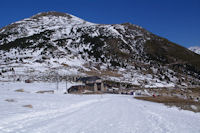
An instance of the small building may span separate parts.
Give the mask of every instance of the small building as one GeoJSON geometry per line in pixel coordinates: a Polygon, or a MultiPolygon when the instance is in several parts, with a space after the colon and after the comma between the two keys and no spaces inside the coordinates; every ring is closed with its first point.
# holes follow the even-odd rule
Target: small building
{"type": "Polygon", "coordinates": [[[77,82],[80,82],[84,84],[85,85],[81,85],[73,86],[68,89],[68,93],[82,93],[86,91],[90,91],[95,93],[98,92],[105,92],[107,91],[107,87],[104,84],[101,78],[97,76],[93,76],[89,77],[83,77],[78,79],[77,82]]]}
{"type": "Polygon", "coordinates": [[[87,88],[86,87],[85,85],[75,85],[77,86],[73,86],[68,89],[68,93],[80,93],[87,88]]]}

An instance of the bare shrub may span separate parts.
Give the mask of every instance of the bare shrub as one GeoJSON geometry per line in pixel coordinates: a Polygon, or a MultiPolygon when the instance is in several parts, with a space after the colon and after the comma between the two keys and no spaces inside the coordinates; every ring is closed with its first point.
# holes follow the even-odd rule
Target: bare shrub
{"type": "Polygon", "coordinates": [[[23,107],[29,108],[33,108],[33,106],[29,104],[30,105],[23,105],[23,107]]]}
{"type": "Polygon", "coordinates": [[[53,94],[54,92],[54,90],[48,90],[44,91],[38,91],[35,93],[41,93],[41,94],[45,93],[49,93],[53,94]]]}
{"type": "Polygon", "coordinates": [[[5,101],[10,102],[16,102],[16,100],[12,99],[5,99],[5,101]]]}
{"type": "Polygon", "coordinates": [[[16,92],[25,92],[24,89],[18,89],[16,90],[14,91],[16,92]]]}

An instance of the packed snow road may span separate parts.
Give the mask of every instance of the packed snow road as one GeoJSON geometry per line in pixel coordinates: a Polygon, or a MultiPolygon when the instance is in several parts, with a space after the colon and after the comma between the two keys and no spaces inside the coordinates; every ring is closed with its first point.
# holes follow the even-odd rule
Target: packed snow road
{"type": "Polygon", "coordinates": [[[200,113],[195,113],[188,111],[179,110],[176,108],[169,108],[161,104],[154,103],[136,100],[132,96],[114,95],[84,95],[42,94],[38,94],[31,92],[15,92],[12,90],[3,88],[5,89],[0,89],[0,133],[181,133],[200,133],[200,113]],[[23,105],[30,105],[34,107],[30,108],[23,107],[23,105]],[[12,99],[15,101],[9,102],[4,100],[12,99]]]}

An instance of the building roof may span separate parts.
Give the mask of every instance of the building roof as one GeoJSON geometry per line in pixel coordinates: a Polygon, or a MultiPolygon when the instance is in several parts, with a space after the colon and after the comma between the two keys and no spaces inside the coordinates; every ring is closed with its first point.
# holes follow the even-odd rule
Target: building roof
{"type": "Polygon", "coordinates": [[[96,76],[92,76],[88,77],[83,77],[78,79],[77,81],[81,81],[84,82],[84,83],[88,81],[93,82],[98,81],[96,80],[102,79],[100,77],[96,76]]]}

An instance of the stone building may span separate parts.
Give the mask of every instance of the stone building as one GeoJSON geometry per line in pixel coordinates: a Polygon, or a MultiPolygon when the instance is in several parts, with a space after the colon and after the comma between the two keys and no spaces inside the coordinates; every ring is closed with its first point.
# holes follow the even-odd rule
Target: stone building
{"type": "Polygon", "coordinates": [[[89,77],[84,77],[77,79],[77,82],[84,84],[82,85],[73,86],[68,89],[68,93],[81,93],[86,91],[95,92],[95,93],[98,92],[102,92],[102,93],[107,91],[107,87],[106,86],[103,82],[101,78],[97,76],[93,76],[89,77]]]}

